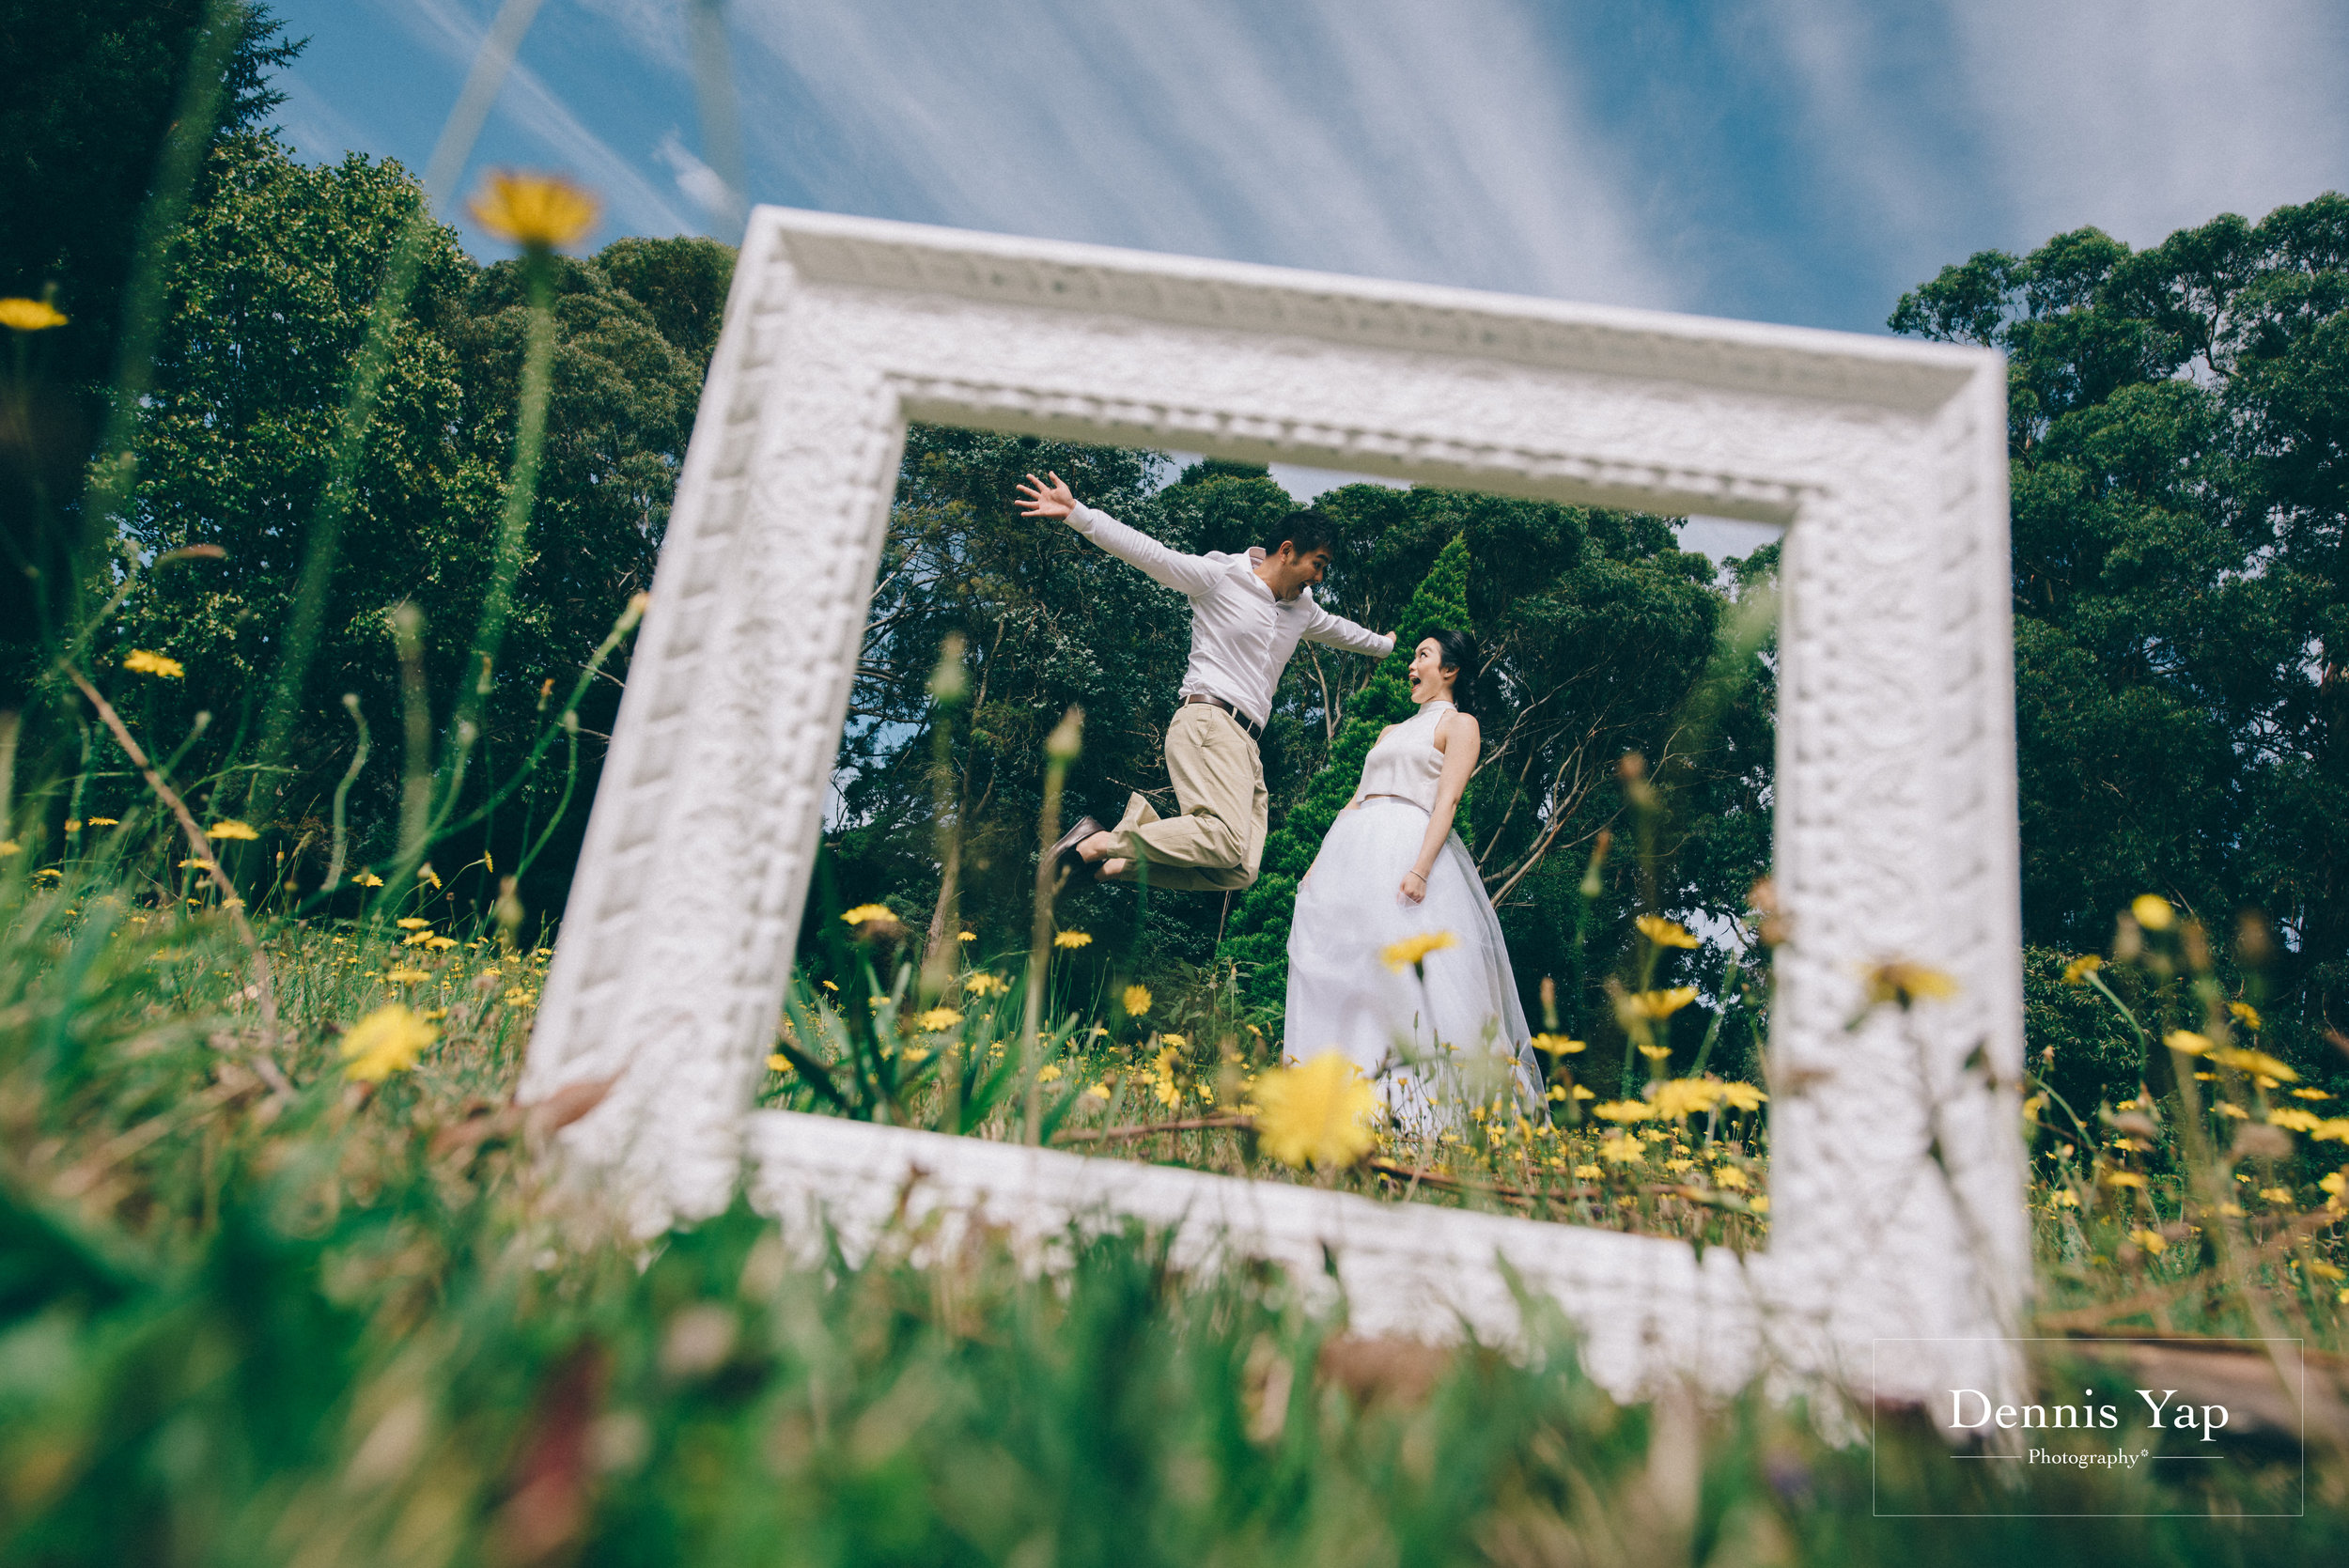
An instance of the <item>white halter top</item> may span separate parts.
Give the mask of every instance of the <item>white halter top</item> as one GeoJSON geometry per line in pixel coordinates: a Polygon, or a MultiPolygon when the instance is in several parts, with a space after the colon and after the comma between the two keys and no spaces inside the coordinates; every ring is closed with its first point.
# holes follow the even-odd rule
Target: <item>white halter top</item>
{"type": "Polygon", "coordinates": [[[1373,795],[1399,797],[1432,813],[1444,754],[1435,747],[1436,730],[1455,706],[1448,701],[1438,699],[1425,703],[1412,719],[1390,728],[1377,742],[1365,758],[1355,801],[1373,795]]]}

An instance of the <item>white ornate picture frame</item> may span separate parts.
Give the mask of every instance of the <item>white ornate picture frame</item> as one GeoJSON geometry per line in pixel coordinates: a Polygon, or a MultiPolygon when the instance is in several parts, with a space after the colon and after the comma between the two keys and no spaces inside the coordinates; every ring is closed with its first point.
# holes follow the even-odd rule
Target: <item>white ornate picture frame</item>
{"type": "Polygon", "coordinates": [[[1887,1369],[1879,1398],[2010,1385],[2017,1373],[1997,1337],[2015,1332],[2031,1281],[2017,1095],[2022,1049],[2003,367],[1997,354],[1965,348],[1565,303],[765,208],[752,217],[532,1043],[522,1098],[611,1078],[603,1102],[563,1136],[568,1164],[600,1173],[646,1231],[720,1211],[740,1186],[799,1235],[819,1216],[854,1248],[902,1205],[957,1222],[978,1216],[1037,1247],[1089,1215],[1179,1223],[1188,1248],[1240,1250],[1335,1277],[1358,1330],[1507,1337],[1520,1319],[1511,1282],[1558,1302],[1600,1382],[1627,1394],[1678,1374],[1727,1390],[1759,1374],[1861,1384],[1876,1338],[1945,1342],[1950,1352],[1887,1369]],[[1783,522],[1774,878],[1793,936],[1778,953],[1770,1054],[1771,1241],[1745,1257],[1675,1242],[751,1108],[776,1026],[909,420],[1327,467],[1523,497],[1783,522]],[[1863,972],[1893,955],[1955,975],[1955,1000],[1864,1009],[1863,972]]]}

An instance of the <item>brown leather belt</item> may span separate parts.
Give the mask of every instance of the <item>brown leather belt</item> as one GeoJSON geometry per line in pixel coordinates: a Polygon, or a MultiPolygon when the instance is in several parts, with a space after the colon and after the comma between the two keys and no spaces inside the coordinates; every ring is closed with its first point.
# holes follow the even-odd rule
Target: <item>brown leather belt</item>
{"type": "Polygon", "coordinates": [[[1183,696],[1181,706],[1202,705],[1214,706],[1228,713],[1251,737],[1261,743],[1263,728],[1252,721],[1234,705],[1224,699],[1206,694],[1192,694],[1183,696]]]}

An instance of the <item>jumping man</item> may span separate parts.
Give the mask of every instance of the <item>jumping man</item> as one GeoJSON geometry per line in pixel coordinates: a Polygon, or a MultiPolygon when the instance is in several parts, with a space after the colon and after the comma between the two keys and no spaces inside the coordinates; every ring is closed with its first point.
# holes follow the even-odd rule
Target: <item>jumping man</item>
{"type": "Polygon", "coordinates": [[[1168,728],[1164,753],[1180,815],[1162,819],[1140,793],[1132,794],[1116,827],[1106,830],[1090,815],[1081,817],[1050,851],[1105,878],[1132,879],[1145,860],[1149,884],[1167,889],[1222,891],[1247,888],[1258,875],[1267,831],[1268,803],[1259,744],[1275,690],[1300,639],[1382,659],[1393,650],[1393,640],[1321,609],[1310,592],[1330,565],[1333,534],[1327,519],[1313,510],[1295,511],[1283,521],[1282,539],[1259,560],[1218,552],[1182,554],[1079,501],[1056,473],[1047,484],[1031,474],[1019,490],[1023,516],[1064,520],[1077,532],[1192,601],[1192,640],[1179,706],[1168,728]]]}

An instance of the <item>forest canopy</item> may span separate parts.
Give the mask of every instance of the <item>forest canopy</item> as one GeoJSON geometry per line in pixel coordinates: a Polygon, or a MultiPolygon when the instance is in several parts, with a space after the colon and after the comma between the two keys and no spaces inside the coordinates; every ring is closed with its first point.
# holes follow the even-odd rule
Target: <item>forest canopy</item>
{"type": "MultiPolygon", "coordinates": [[[[390,160],[304,161],[270,128],[270,74],[300,49],[262,5],[247,6],[185,203],[157,240],[152,300],[127,295],[184,66],[205,44],[203,5],[102,1],[64,13],[0,0],[1,37],[45,28],[44,93],[0,92],[0,293],[53,302],[70,324],[15,341],[0,449],[9,567],[0,603],[0,709],[20,715],[10,834],[50,853],[82,818],[119,812],[142,786],[56,669],[78,603],[123,596],[77,657],[106,673],[148,649],[180,673],[113,687],[203,807],[253,813],[263,837],[237,850],[236,875],[317,886],[333,811],[345,808],[355,860],[388,855],[413,793],[403,740],[438,756],[452,825],[432,852],[452,898],[486,908],[514,867],[534,915],[557,913],[626,672],[629,605],[648,584],[731,275],[732,253],[705,239],[621,239],[590,256],[479,264],[429,215],[415,176],[390,160]],[[512,477],[536,288],[551,320],[545,448],[504,644],[486,665],[469,659],[512,477]],[[423,234],[357,463],[339,478],[331,457],[352,371],[397,245],[423,234]],[[130,429],[127,503],[103,519],[85,507],[109,420],[130,429]],[[118,362],[128,322],[153,339],[132,396],[118,362]],[[314,597],[303,577],[329,515],[341,532],[314,597]],[[288,675],[288,626],[315,613],[317,647],[288,675]],[[449,775],[460,709],[470,761],[449,775]]],[[[2253,221],[2226,214],[2140,252],[2092,228],[1953,264],[1897,302],[1893,332],[1998,348],[2008,356],[2023,897],[2034,1040],[2086,1061],[2118,1048],[2061,994],[2063,956],[2104,945],[2131,897],[2159,892],[2241,954],[2261,943],[2270,1044],[2303,1065],[2329,1060],[2349,987],[2346,516],[2349,512],[2349,200],[2328,194],[2253,221]]],[[[1365,483],[1318,498],[1342,533],[1325,599],[1378,630],[1469,627],[1486,649],[1487,755],[1461,817],[1529,991],[1554,979],[1566,1032],[1607,1036],[1606,986],[1639,909],[1668,912],[1718,938],[1750,932],[1770,854],[1775,547],[1724,567],[1680,549],[1672,519],[1365,483]]],[[[1044,734],[1073,706],[1087,715],[1071,804],[1113,813],[1128,790],[1162,788],[1160,737],[1188,647],[1184,603],[1062,529],[1022,521],[1010,505],[1019,474],[1055,468],[1090,502],[1185,550],[1267,544],[1294,500],[1260,467],[921,427],[910,432],[840,757],[822,880],[844,902],[885,901],[916,929],[1016,946],[1032,882],[1044,734]],[[941,706],[932,688],[942,659],[960,668],[968,700],[941,706]]],[[[1278,1004],[1286,901],[1375,732],[1404,702],[1394,667],[1309,648],[1290,667],[1264,741],[1274,829],[1260,883],[1235,898],[1073,890],[1063,921],[1097,932],[1099,974],[1226,993],[1259,1018],[1278,1004]]],[[[1688,972],[1717,1009],[1735,1007],[1761,957],[1716,939],[1688,972]]],[[[1740,1062],[1761,1017],[1750,1004],[1719,1060],[1740,1062]]]]}

